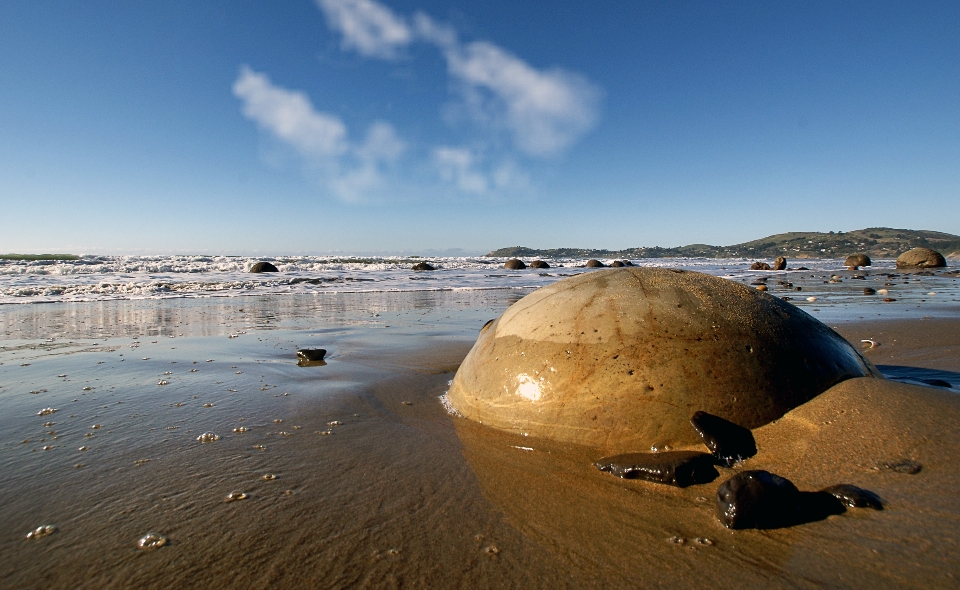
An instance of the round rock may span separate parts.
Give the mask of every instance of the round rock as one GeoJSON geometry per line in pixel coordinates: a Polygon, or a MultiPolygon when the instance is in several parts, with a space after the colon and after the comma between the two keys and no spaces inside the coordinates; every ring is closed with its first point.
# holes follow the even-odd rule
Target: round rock
{"type": "Polygon", "coordinates": [[[856,253],[858,254],[851,255],[846,258],[844,262],[844,266],[849,267],[854,267],[871,266],[872,262],[870,258],[866,254],[860,253],[856,253]]]}
{"type": "Polygon", "coordinates": [[[417,271],[432,271],[436,270],[434,266],[426,262],[420,262],[412,266],[412,270],[417,271]]]}
{"type": "Polygon", "coordinates": [[[605,265],[600,261],[595,259],[591,259],[586,262],[586,267],[591,268],[605,267],[605,265]]]}
{"type": "Polygon", "coordinates": [[[516,270],[521,270],[527,268],[524,262],[518,259],[514,258],[509,260],[505,262],[504,267],[505,269],[516,270]]]}
{"type": "Polygon", "coordinates": [[[256,263],[250,268],[249,272],[253,273],[274,272],[279,272],[278,268],[270,262],[261,261],[256,263]]]}
{"type": "Polygon", "coordinates": [[[529,264],[530,268],[547,269],[551,267],[547,262],[540,260],[535,260],[529,264]]]}
{"type": "Polygon", "coordinates": [[[787,259],[781,256],[776,258],[773,265],[772,270],[785,270],[787,266],[787,259]]]}
{"type": "Polygon", "coordinates": [[[512,305],[501,317],[485,326],[456,374],[448,394],[451,404],[465,417],[501,430],[600,448],[613,455],[668,444],[676,448],[702,444],[688,420],[699,409],[751,429],[768,423],[841,381],[854,377],[881,375],[840,335],[793,305],[735,282],[695,272],[635,267],[581,274],[543,287],[512,305]]]}
{"type": "Polygon", "coordinates": [[[910,250],[900,255],[895,262],[898,269],[921,268],[927,268],[946,267],[946,262],[942,254],[934,250],[922,247],[918,247],[910,250]]]}

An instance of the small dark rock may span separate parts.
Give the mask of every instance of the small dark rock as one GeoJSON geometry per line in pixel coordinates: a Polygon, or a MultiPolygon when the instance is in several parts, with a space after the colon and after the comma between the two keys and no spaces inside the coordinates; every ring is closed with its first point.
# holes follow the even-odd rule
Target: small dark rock
{"type": "Polygon", "coordinates": [[[729,467],[755,455],[757,451],[755,440],[750,430],[720,417],[698,410],[691,418],[691,423],[698,434],[720,464],[729,467]]]}
{"type": "Polygon", "coordinates": [[[871,266],[872,262],[867,254],[859,253],[847,257],[844,262],[844,266],[854,269],[864,266],[871,266]]]}
{"type": "Polygon", "coordinates": [[[874,295],[876,294],[876,290],[868,287],[863,289],[863,294],[866,295],[874,295]]]}
{"type": "Polygon", "coordinates": [[[681,487],[713,481],[719,474],[713,466],[713,457],[709,454],[693,451],[672,451],[672,452],[624,454],[603,458],[594,463],[598,469],[626,479],[642,479],[648,481],[681,487]]]}
{"type": "Polygon", "coordinates": [[[795,520],[800,500],[800,492],[793,483],[784,478],[762,470],[751,470],[739,473],[721,484],[717,492],[717,516],[723,525],[732,529],[761,528],[773,528],[790,524],[795,520]]]}
{"type": "Polygon", "coordinates": [[[518,270],[526,269],[526,265],[520,260],[515,258],[507,261],[504,265],[504,269],[518,270]]]}
{"type": "Polygon", "coordinates": [[[616,260],[610,264],[611,267],[623,267],[625,266],[623,262],[619,260],[616,260]]]}
{"type": "Polygon", "coordinates": [[[810,270],[806,267],[802,266],[800,267],[799,267],[795,270],[801,271],[805,271],[810,270]]]}
{"type": "Polygon", "coordinates": [[[758,262],[753,263],[750,268],[752,270],[771,270],[770,265],[764,262],[758,262]]]}
{"type": "Polygon", "coordinates": [[[325,349],[302,349],[297,351],[297,355],[300,359],[313,362],[325,360],[324,359],[327,352],[325,349]]]}
{"type": "Polygon", "coordinates": [[[433,271],[437,269],[430,264],[426,262],[419,262],[412,267],[412,270],[417,271],[433,271]]]}
{"type": "Polygon", "coordinates": [[[934,250],[927,248],[919,247],[910,250],[900,255],[896,260],[896,268],[900,269],[921,268],[929,268],[946,267],[946,262],[942,254],[934,250]]]}
{"type": "Polygon", "coordinates": [[[915,461],[908,459],[902,459],[898,461],[881,463],[880,467],[885,470],[912,475],[918,474],[922,469],[922,465],[915,461]]]}
{"type": "Polygon", "coordinates": [[[782,270],[786,269],[787,263],[787,258],[780,256],[775,259],[772,269],[775,270],[782,270]]]}
{"type": "Polygon", "coordinates": [[[544,261],[540,260],[535,260],[530,263],[529,267],[533,268],[546,269],[550,268],[550,265],[544,261]]]}
{"type": "Polygon", "coordinates": [[[879,496],[873,492],[858,487],[851,484],[837,484],[823,489],[821,492],[829,493],[835,497],[848,507],[855,508],[872,508],[876,510],[883,510],[882,502],[879,496]]]}
{"type": "Polygon", "coordinates": [[[932,378],[930,379],[921,379],[922,382],[926,384],[931,386],[938,387],[952,388],[952,385],[948,382],[941,379],[932,378]]]}
{"type": "Polygon", "coordinates": [[[591,268],[602,267],[606,267],[603,263],[598,260],[594,259],[591,259],[586,262],[586,267],[591,268]]]}
{"type": "Polygon", "coordinates": [[[249,272],[252,273],[275,272],[279,272],[278,268],[270,262],[261,261],[256,263],[250,268],[249,272]]]}
{"type": "Polygon", "coordinates": [[[625,259],[620,262],[622,262],[624,266],[634,266],[634,264],[629,260],[625,259]]]}

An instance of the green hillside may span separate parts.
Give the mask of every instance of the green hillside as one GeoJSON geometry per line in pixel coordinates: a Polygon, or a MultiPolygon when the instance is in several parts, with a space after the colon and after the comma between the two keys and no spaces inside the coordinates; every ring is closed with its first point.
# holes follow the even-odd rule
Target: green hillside
{"type": "Polygon", "coordinates": [[[960,257],[960,236],[934,231],[885,228],[868,228],[849,232],[789,232],[729,246],[715,246],[703,244],[695,244],[673,248],[653,247],[641,247],[622,250],[588,249],[576,248],[534,249],[523,247],[502,248],[491,252],[485,256],[498,257],[607,258],[708,257],[717,258],[745,257],[750,258],[772,258],[780,255],[789,258],[843,258],[853,253],[864,252],[872,258],[895,258],[906,251],[919,246],[928,247],[939,251],[949,257],[960,257]]]}

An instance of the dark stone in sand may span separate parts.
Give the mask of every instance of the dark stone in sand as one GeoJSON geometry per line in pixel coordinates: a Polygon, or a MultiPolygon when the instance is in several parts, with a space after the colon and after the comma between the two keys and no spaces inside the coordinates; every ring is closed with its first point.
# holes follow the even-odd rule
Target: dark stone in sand
{"type": "Polygon", "coordinates": [[[946,262],[942,254],[934,250],[922,247],[918,247],[901,254],[896,260],[896,268],[900,269],[919,268],[929,268],[946,267],[946,262]]]}
{"type": "Polygon", "coordinates": [[[417,271],[432,271],[436,270],[434,266],[426,262],[422,262],[415,264],[412,268],[412,270],[417,271]]]}
{"type": "Polygon", "coordinates": [[[620,260],[616,260],[609,266],[614,267],[624,267],[625,265],[620,260]]]}
{"type": "Polygon", "coordinates": [[[261,261],[256,263],[250,268],[249,272],[253,273],[274,272],[279,272],[276,266],[269,262],[261,261]]]}
{"type": "Polygon", "coordinates": [[[626,479],[642,479],[648,481],[681,487],[713,481],[719,474],[713,466],[713,455],[694,451],[675,451],[673,452],[647,453],[629,453],[603,458],[594,463],[598,469],[626,479]]]}
{"type": "Polygon", "coordinates": [[[590,268],[594,268],[605,267],[603,263],[598,260],[594,259],[591,259],[586,262],[586,267],[590,268]]]}
{"type": "Polygon", "coordinates": [[[773,270],[782,270],[786,269],[787,263],[786,258],[781,256],[776,258],[773,265],[773,270]]]}
{"type": "Polygon", "coordinates": [[[952,385],[948,382],[944,380],[940,379],[933,378],[931,379],[921,379],[922,382],[926,384],[931,386],[938,387],[952,388],[952,385]]]}
{"type": "Polygon", "coordinates": [[[922,465],[915,461],[908,459],[902,459],[898,461],[886,462],[880,465],[881,469],[912,475],[918,474],[922,469],[922,465]]]}
{"type": "Polygon", "coordinates": [[[504,265],[504,269],[518,270],[526,269],[526,265],[520,260],[515,258],[507,261],[504,265]]]}
{"type": "Polygon", "coordinates": [[[755,440],[750,430],[718,416],[702,411],[696,411],[690,421],[693,427],[719,463],[728,467],[756,455],[757,451],[755,440]]]}
{"type": "Polygon", "coordinates": [[[764,262],[758,262],[753,263],[750,268],[752,270],[771,270],[770,265],[764,262]]]}
{"type": "Polygon", "coordinates": [[[544,269],[551,268],[549,264],[541,260],[536,260],[532,262],[528,265],[532,268],[539,268],[544,269]]]}
{"type": "Polygon", "coordinates": [[[821,492],[828,493],[835,497],[847,507],[856,508],[872,508],[876,510],[883,510],[881,498],[873,492],[850,484],[837,484],[823,489],[821,492]]]}
{"type": "Polygon", "coordinates": [[[844,262],[844,266],[854,268],[865,266],[871,266],[872,262],[870,258],[865,254],[859,253],[847,257],[844,262]]]}
{"type": "Polygon", "coordinates": [[[795,270],[801,271],[805,271],[810,270],[806,267],[802,266],[800,267],[799,267],[795,270]]]}
{"type": "Polygon", "coordinates": [[[800,493],[794,484],[787,479],[762,470],[751,470],[739,473],[721,484],[717,492],[717,516],[723,525],[732,529],[763,528],[774,528],[790,524],[795,520],[800,501],[800,493]]]}
{"type": "Polygon", "coordinates": [[[313,362],[325,360],[324,359],[327,352],[325,349],[302,349],[297,351],[297,355],[300,359],[313,362]]]}
{"type": "Polygon", "coordinates": [[[872,288],[867,287],[863,289],[863,294],[866,295],[874,295],[876,294],[876,290],[872,288]]]}

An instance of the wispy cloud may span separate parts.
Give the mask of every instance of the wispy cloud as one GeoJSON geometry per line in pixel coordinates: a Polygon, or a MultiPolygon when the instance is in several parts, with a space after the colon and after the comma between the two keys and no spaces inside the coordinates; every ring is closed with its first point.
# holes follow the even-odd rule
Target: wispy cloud
{"type": "MultiPolygon", "coordinates": [[[[445,111],[466,114],[458,119],[471,122],[459,145],[421,146],[417,151],[429,164],[415,168],[433,170],[439,179],[461,193],[477,196],[527,191],[532,184],[521,163],[525,158],[548,159],[563,154],[593,128],[599,117],[602,89],[580,74],[557,67],[540,69],[490,41],[461,42],[456,30],[420,12],[405,18],[376,0],[315,0],[330,28],[341,36],[341,47],[367,57],[390,60],[410,57],[404,51],[416,42],[436,48],[445,60],[453,99],[445,111]]],[[[335,115],[316,111],[305,94],[272,85],[267,76],[244,67],[234,86],[234,94],[244,101],[243,113],[271,135],[294,148],[309,161],[323,161],[330,186],[339,197],[354,200],[384,186],[383,170],[398,160],[407,147],[388,123],[374,122],[362,143],[349,140],[347,126],[335,115]]],[[[463,126],[456,125],[452,132],[463,132],[463,126]]]]}
{"type": "Polygon", "coordinates": [[[317,111],[304,93],[275,86],[266,75],[254,71],[247,66],[243,66],[233,86],[234,95],[243,101],[242,114],[255,122],[266,133],[295,149],[306,162],[323,170],[323,179],[338,197],[347,201],[359,201],[370,195],[373,190],[383,188],[382,169],[398,160],[407,147],[389,123],[378,121],[371,125],[363,142],[358,143],[350,141],[346,125],[335,115],[317,111]]]}
{"type": "Polygon", "coordinates": [[[353,48],[363,55],[388,59],[396,57],[399,49],[411,43],[414,37],[413,33],[404,20],[398,17],[387,7],[371,0],[316,0],[317,4],[326,16],[329,26],[343,35],[342,46],[345,49],[353,48]]]}

